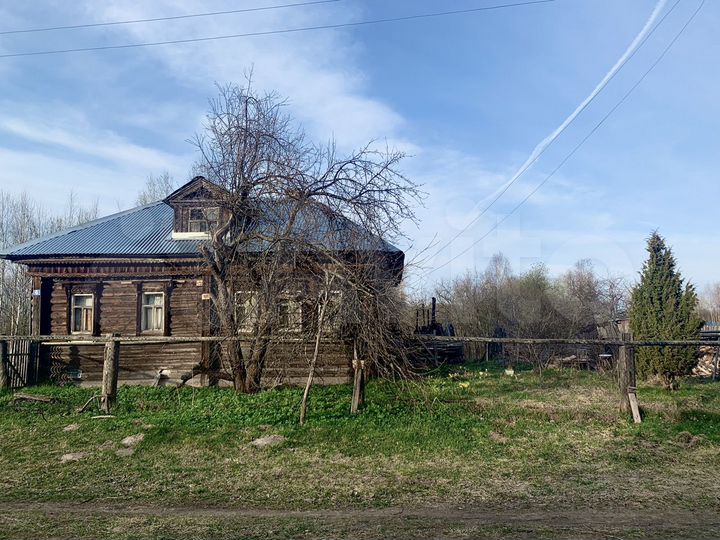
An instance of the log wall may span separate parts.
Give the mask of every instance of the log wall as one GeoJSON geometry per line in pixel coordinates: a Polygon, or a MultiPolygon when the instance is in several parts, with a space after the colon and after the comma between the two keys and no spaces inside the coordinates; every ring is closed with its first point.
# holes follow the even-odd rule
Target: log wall
{"type": "MultiPolygon", "coordinates": [[[[208,279],[197,273],[194,277],[176,265],[169,276],[153,272],[142,276],[142,267],[116,265],[114,273],[111,267],[96,267],[97,273],[86,272],[57,265],[52,268],[45,267],[37,274],[42,282],[41,314],[43,334],[66,335],[70,333],[70,317],[69,300],[72,293],[91,292],[96,295],[95,335],[119,334],[123,336],[146,335],[141,332],[138,299],[142,291],[165,291],[167,307],[165,314],[167,322],[165,331],[160,335],[187,337],[212,335],[209,312],[210,299],[203,300],[203,293],[207,293],[208,279]]],[[[177,384],[182,376],[201,363],[210,364],[210,348],[208,343],[166,343],[132,344],[124,343],[120,349],[119,384],[153,385],[162,370],[159,384],[177,384]]],[[[86,386],[99,386],[102,379],[103,345],[80,344],[84,336],[79,335],[77,342],[41,346],[42,373],[59,382],[80,384],[86,386]]],[[[312,351],[313,343],[274,343],[270,346],[263,384],[269,386],[280,384],[304,384],[312,351]]],[[[345,383],[351,380],[352,353],[344,343],[339,342],[321,347],[316,371],[318,384],[332,384],[345,383]]],[[[189,384],[207,384],[207,377],[195,377],[189,384]]],[[[248,353],[249,344],[242,349],[248,353]]]]}

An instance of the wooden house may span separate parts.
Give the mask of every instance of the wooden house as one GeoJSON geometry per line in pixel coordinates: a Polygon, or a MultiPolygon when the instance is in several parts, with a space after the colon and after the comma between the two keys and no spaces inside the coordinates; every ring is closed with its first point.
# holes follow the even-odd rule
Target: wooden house
{"type": "MultiPolygon", "coordinates": [[[[25,265],[32,280],[32,335],[71,336],[67,341],[40,347],[40,371],[43,376],[62,382],[73,381],[85,385],[97,385],[101,381],[103,345],[87,343],[88,337],[115,334],[126,336],[213,336],[215,331],[211,319],[210,278],[199,248],[216,226],[221,213],[217,200],[218,188],[201,177],[196,177],[164,200],[118,213],[11,248],[0,257],[25,265]]],[[[123,344],[119,376],[120,384],[150,384],[157,380],[172,384],[198,364],[209,365],[212,347],[206,343],[187,343],[123,344]]],[[[325,383],[348,382],[351,371],[351,355],[346,344],[339,342],[333,347],[324,347],[318,365],[318,379],[325,383]]],[[[308,373],[305,358],[284,358],[282,343],[277,343],[271,351],[265,377],[268,382],[297,383],[308,373]]],[[[402,272],[404,253],[383,240],[378,255],[390,268],[398,281],[402,272]]],[[[296,317],[288,324],[300,324],[304,317],[296,317]]]]}

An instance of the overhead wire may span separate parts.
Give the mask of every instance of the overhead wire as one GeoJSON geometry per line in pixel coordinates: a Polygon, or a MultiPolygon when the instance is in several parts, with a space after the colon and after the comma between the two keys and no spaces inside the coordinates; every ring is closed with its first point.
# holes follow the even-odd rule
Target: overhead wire
{"type": "Polygon", "coordinates": [[[342,0],[314,0],[302,2],[281,4],[277,5],[263,6],[230,10],[168,16],[150,18],[100,22],[58,26],[7,30],[0,30],[0,35],[5,35],[29,33],[35,33],[75,29],[79,29],[145,23],[215,16],[264,11],[321,4],[335,3],[342,0]]]}
{"type": "Polygon", "coordinates": [[[526,162],[510,181],[506,183],[503,187],[490,202],[479,214],[472,219],[446,243],[437,250],[431,257],[437,256],[448,247],[471,227],[481,219],[490,209],[540,158],[546,151],[575,120],[597,97],[636,54],[643,46],[657,29],[673,11],[679,4],[681,0],[676,0],[675,2],[649,31],[632,52],[618,65],[617,69],[594,90],[594,94],[582,104],[582,106],[576,110],[570,120],[563,125],[554,133],[551,141],[546,145],[540,149],[534,157],[526,162]]]}
{"type": "Polygon", "coordinates": [[[510,217],[555,175],[573,156],[612,115],[632,94],[663,59],[689,26],[705,4],[706,0],[701,0],[698,6],[657,58],[642,75],[614,106],[597,122],[587,135],[583,138],[547,176],[507,214],[465,249],[444,263],[429,270],[421,275],[420,279],[426,277],[440,269],[447,266],[469,251],[493,232],[510,217]]]}
{"type": "Polygon", "coordinates": [[[504,9],[552,3],[557,0],[529,0],[521,2],[509,3],[471,8],[384,18],[350,22],[261,31],[202,37],[137,43],[74,48],[34,51],[0,54],[0,58],[9,58],[87,52],[136,48],[224,40],[240,38],[296,33],[321,30],[345,28],[440,17],[504,9]]]}

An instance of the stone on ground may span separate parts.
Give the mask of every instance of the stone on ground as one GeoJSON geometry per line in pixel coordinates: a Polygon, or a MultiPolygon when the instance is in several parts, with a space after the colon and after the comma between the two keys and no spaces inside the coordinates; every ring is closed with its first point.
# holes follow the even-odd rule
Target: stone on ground
{"type": "Polygon", "coordinates": [[[87,456],[87,454],[83,452],[78,452],[74,453],[68,453],[61,456],[60,461],[62,463],[77,461],[81,460],[87,456]]]}
{"type": "Polygon", "coordinates": [[[250,444],[257,448],[262,448],[279,445],[283,443],[287,439],[283,436],[279,435],[267,435],[254,440],[250,444]]]}
{"type": "Polygon", "coordinates": [[[127,447],[132,447],[138,444],[143,441],[144,437],[144,433],[137,433],[139,434],[132,435],[125,438],[121,441],[121,444],[127,447]]]}

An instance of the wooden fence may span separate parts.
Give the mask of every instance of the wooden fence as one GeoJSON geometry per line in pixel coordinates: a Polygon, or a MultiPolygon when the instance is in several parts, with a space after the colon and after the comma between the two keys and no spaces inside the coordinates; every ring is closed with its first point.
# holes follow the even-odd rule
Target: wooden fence
{"type": "Polygon", "coordinates": [[[37,380],[39,365],[39,345],[35,340],[24,338],[9,340],[0,340],[0,388],[21,388],[35,383],[37,380]]]}
{"type": "MultiPolygon", "coordinates": [[[[32,384],[38,372],[38,347],[43,345],[74,344],[105,344],[102,392],[99,398],[103,409],[108,412],[114,402],[117,391],[117,372],[123,343],[143,344],[158,343],[200,343],[205,342],[242,341],[246,337],[197,336],[193,337],[144,337],[112,335],[82,338],[71,336],[0,336],[0,388],[14,388],[32,384]]],[[[460,343],[482,345],[487,349],[498,344],[525,345],[564,345],[613,347],[618,350],[615,376],[618,386],[621,409],[632,413],[636,422],[641,421],[635,387],[636,382],[634,351],[636,347],[720,347],[718,340],[633,340],[625,333],[620,340],[582,339],[553,339],[440,336],[424,335],[408,336],[408,340],[416,340],[422,343],[460,343]]],[[[360,362],[354,362],[356,381],[364,378],[357,376],[360,362]]],[[[303,338],[283,338],[282,341],[301,342],[303,338]]]]}

